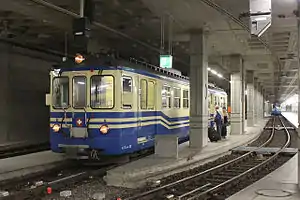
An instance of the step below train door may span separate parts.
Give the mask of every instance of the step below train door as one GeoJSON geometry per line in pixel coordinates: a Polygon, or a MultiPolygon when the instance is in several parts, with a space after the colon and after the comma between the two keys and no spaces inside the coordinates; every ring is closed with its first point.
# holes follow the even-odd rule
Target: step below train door
{"type": "Polygon", "coordinates": [[[73,105],[72,124],[71,137],[78,138],[87,138],[88,136],[86,123],[87,117],[86,109],[87,107],[87,88],[88,88],[87,84],[87,80],[86,76],[74,76],[72,80],[72,105],[73,105]]]}
{"type": "Polygon", "coordinates": [[[140,76],[139,79],[139,89],[138,102],[137,115],[138,137],[138,144],[145,145],[143,144],[147,143],[147,146],[152,144],[147,142],[151,141],[154,141],[154,136],[156,132],[157,123],[156,102],[156,81],[153,79],[148,79],[150,78],[144,76],[140,76]]]}

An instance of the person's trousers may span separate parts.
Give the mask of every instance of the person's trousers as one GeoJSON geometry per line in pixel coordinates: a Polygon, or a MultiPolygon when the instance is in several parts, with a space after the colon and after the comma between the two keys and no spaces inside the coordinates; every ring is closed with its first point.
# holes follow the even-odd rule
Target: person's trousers
{"type": "Polygon", "coordinates": [[[220,137],[221,137],[222,131],[222,125],[217,125],[217,131],[220,137]]]}

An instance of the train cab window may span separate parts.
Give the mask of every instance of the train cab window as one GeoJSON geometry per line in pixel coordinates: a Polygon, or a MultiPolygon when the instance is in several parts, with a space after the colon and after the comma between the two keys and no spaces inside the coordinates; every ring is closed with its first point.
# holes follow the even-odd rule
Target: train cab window
{"type": "Polygon", "coordinates": [[[187,90],[183,90],[183,108],[189,108],[189,91],[187,90]]]}
{"type": "Polygon", "coordinates": [[[143,79],[141,80],[140,81],[140,108],[143,109],[147,109],[147,91],[148,89],[147,84],[147,80],[143,79]]]}
{"type": "Polygon", "coordinates": [[[148,102],[147,106],[148,110],[154,110],[155,106],[155,83],[153,81],[149,81],[148,84],[148,96],[147,98],[148,102]]]}
{"type": "Polygon", "coordinates": [[[67,77],[55,77],[53,80],[52,87],[53,85],[52,91],[52,95],[53,107],[56,108],[67,108],[69,105],[69,78],[67,77]]]}
{"type": "Polygon", "coordinates": [[[181,106],[181,89],[179,88],[174,88],[174,99],[173,104],[174,108],[180,108],[181,106]]]}
{"type": "Polygon", "coordinates": [[[90,98],[91,102],[91,108],[100,109],[110,109],[114,107],[114,77],[109,75],[96,75],[91,77],[91,85],[90,90],[91,94],[90,98]]]}
{"type": "Polygon", "coordinates": [[[76,108],[84,108],[86,107],[87,91],[86,81],[86,77],[82,76],[77,76],[73,78],[73,107],[76,108]]]}
{"type": "Polygon", "coordinates": [[[122,97],[122,108],[125,109],[131,109],[132,107],[133,94],[132,91],[133,86],[132,85],[132,78],[127,76],[123,76],[122,79],[123,96],[122,97]]]}
{"type": "Polygon", "coordinates": [[[162,92],[162,108],[171,108],[171,89],[170,87],[165,85],[164,87],[163,85],[162,92]]]}

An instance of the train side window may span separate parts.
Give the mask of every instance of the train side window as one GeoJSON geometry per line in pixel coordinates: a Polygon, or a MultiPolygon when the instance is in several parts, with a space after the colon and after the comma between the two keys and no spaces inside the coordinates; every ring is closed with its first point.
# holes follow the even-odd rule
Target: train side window
{"type": "Polygon", "coordinates": [[[187,90],[183,90],[183,108],[189,108],[189,91],[187,90]]]}
{"type": "Polygon", "coordinates": [[[90,99],[91,103],[91,108],[98,109],[110,109],[114,107],[114,77],[110,75],[95,75],[91,77],[91,84],[90,91],[91,95],[90,99]]]}
{"type": "Polygon", "coordinates": [[[174,99],[173,104],[174,108],[180,108],[181,106],[181,89],[179,88],[174,88],[174,99]]]}
{"type": "Polygon", "coordinates": [[[155,83],[153,81],[149,81],[148,84],[148,93],[147,102],[148,100],[147,104],[148,102],[147,108],[150,110],[154,110],[155,106],[155,83]]]}
{"type": "Polygon", "coordinates": [[[171,108],[171,89],[170,87],[165,85],[164,87],[163,85],[162,92],[162,108],[171,108]]]}
{"type": "Polygon", "coordinates": [[[125,109],[131,109],[132,107],[132,100],[133,96],[132,91],[132,78],[127,76],[123,76],[122,79],[122,108],[125,109]]]}
{"type": "Polygon", "coordinates": [[[148,90],[147,92],[148,88],[147,85],[147,80],[143,79],[141,79],[140,84],[140,108],[143,109],[147,109],[147,94],[148,90]]]}

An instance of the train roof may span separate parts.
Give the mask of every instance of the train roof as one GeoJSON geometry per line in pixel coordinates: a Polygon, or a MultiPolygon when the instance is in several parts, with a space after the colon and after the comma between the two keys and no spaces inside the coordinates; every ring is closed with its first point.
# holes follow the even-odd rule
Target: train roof
{"type": "MultiPolygon", "coordinates": [[[[76,67],[70,68],[60,68],[61,72],[74,71],[84,71],[93,69],[94,70],[122,70],[131,72],[148,76],[150,77],[162,79],[182,81],[182,82],[189,83],[189,77],[181,75],[181,74],[175,71],[162,68],[142,61],[139,61],[131,57],[130,62],[124,61],[117,63],[113,66],[109,66],[92,64],[87,66],[77,65],[76,67]],[[126,66],[131,66],[129,67],[126,66]]],[[[208,89],[209,89],[213,92],[222,92],[227,93],[221,88],[217,87],[213,84],[212,83],[208,83],[208,89]]]]}

